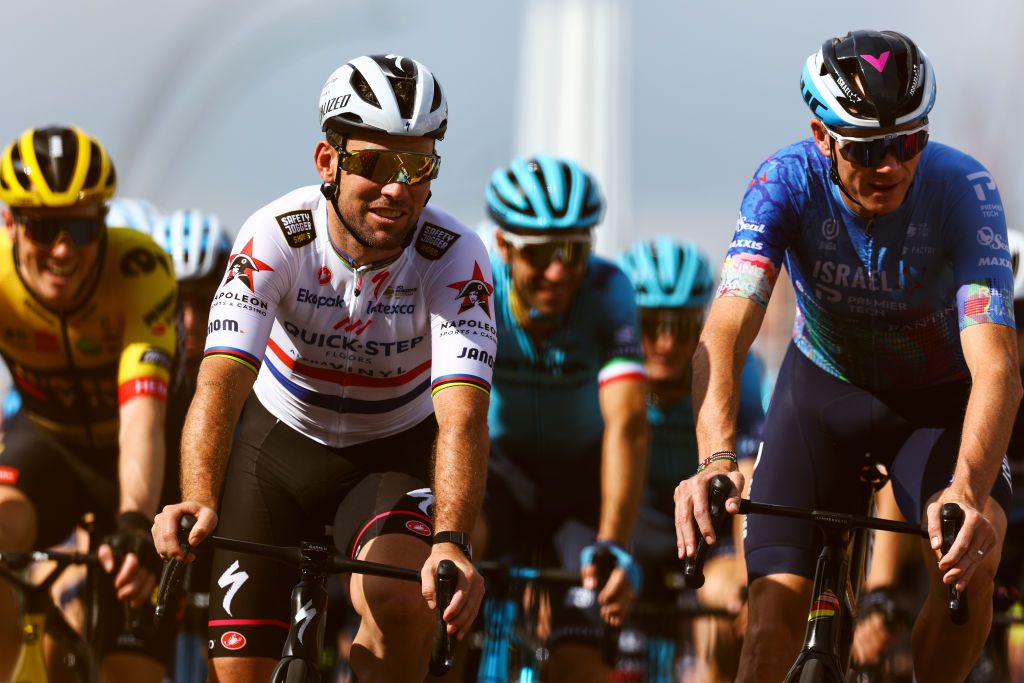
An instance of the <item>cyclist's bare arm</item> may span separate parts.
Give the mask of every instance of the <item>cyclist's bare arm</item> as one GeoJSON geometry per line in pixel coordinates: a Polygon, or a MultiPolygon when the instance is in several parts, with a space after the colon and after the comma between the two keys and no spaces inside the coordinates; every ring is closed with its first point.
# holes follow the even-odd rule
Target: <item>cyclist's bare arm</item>
{"type": "Polygon", "coordinates": [[[599,404],[604,426],[602,444],[600,521],[597,536],[599,540],[611,540],[624,547],[628,547],[633,533],[644,490],[648,449],[648,428],[645,399],[646,381],[622,377],[601,386],[598,393],[599,404]]]}
{"type": "Polygon", "coordinates": [[[156,511],[162,486],[166,453],[165,452],[164,425],[166,409],[165,400],[152,396],[136,396],[122,404],[119,411],[119,456],[120,512],[138,511],[150,518],[156,511]]]}
{"type": "Polygon", "coordinates": [[[951,484],[927,510],[929,533],[936,556],[941,556],[941,538],[939,512],[943,502],[956,502],[964,508],[965,518],[963,527],[948,555],[940,561],[939,568],[947,573],[943,580],[965,586],[977,566],[976,555],[979,550],[985,553],[995,549],[999,540],[991,521],[984,518],[982,512],[1004,457],[1022,392],[1017,356],[1015,331],[1009,327],[997,324],[974,324],[965,328],[960,335],[962,349],[971,377],[971,388],[957,463],[951,484]]]}
{"type": "Polygon", "coordinates": [[[190,406],[182,434],[181,469],[182,503],[166,507],[157,517],[153,530],[156,547],[161,556],[182,559],[176,536],[178,520],[183,513],[190,513],[198,517],[190,537],[190,543],[194,545],[211,532],[216,525],[216,506],[222,486],[232,442],[232,436],[243,406],[257,377],[250,368],[227,358],[214,356],[205,359],[200,366],[195,396],[190,406]]]}
{"type": "MultiPolygon", "coordinates": [[[[693,399],[699,453],[703,455],[724,450],[735,450],[736,430],[742,368],[748,351],[759,330],[765,315],[765,307],[752,299],[727,296],[714,300],[693,358],[693,399]]],[[[717,472],[727,472],[736,487],[737,495],[729,500],[727,507],[732,514],[738,511],[738,495],[743,487],[743,479],[733,463],[719,461],[712,464],[700,474],[680,484],[675,493],[676,509],[676,531],[679,556],[692,555],[696,550],[696,539],[692,527],[692,519],[696,518],[703,537],[715,539],[707,507],[707,480],[717,472]]]]}
{"type": "MultiPolygon", "coordinates": [[[[434,531],[468,531],[473,529],[481,508],[487,473],[489,442],[487,423],[489,394],[477,388],[457,385],[443,388],[432,399],[439,428],[435,451],[433,490],[435,498],[434,531]]],[[[457,589],[444,619],[463,637],[476,615],[483,597],[483,581],[470,562],[455,545],[441,543],[433,547],[430,558],[424,567],[422,591],[432,609],[434,604],[434,576],[437,563],[444,559],[453,560],[460,571],[457,589]]]]}

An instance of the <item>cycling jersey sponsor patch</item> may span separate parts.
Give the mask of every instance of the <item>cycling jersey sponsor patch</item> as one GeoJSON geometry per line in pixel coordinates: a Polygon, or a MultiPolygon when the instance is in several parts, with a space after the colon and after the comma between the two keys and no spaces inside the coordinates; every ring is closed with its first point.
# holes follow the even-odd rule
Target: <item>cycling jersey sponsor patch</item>
{"type": "Polygon", "coordinates": [[[423,522],[418,520],[411,520],[406,522],[405,527],[409,530],[421,536],[427,537],[431,537],[431,531],[429,526],[423,522]]]}
{"type": "Polygon", "coordinates": [[[289,246],[297,248],[309,243],[315,238],[315,229],[311,210],[297,210],[281,214],[275,217],[289,246]]]}
{"type": "Polygon", "coordinates": [[[15,485],[19,477],[19,470],[16,468],[8,466],[2,466],[0,469],[0,484],[9,485],[15,485]]]}
{"type": "Polygon", "coordinates": [[[228,284],[233,280],[237,279],[241,282],[252,292],[254,291],[253,280],[254,273],[264,271],[273,271],[272,267],[253,256],[253,249],[254,237],[250,239],[240,253],[232,255],[224,285],[228,284]]]}
{"type": "Polygon", "coordinates": [[[477,306],[481,307],[490,317],[489,298],[494,289],[492,285],[484,281],[482,271],[478,263],[474,261],[473,275],[469,279],[455,282],[447,285],[447,287],[458,291],[455,299],[463,299],[458,312],[459,315],[477,306]]]}
{"type": "Polygon", "coordinates": [[[445,254],[458,239],[461,235],[429,222],[425,222],[415,242],[415,250],[424,257],[431,260],[438,260],[445,254]]]}
{"type": "Polygon", "coordinates": [[[164,350],[156,348],[149,348],[143,352],[140,362],[154,364],[161,367],[170,369],[171,364],[171,356],[164,350]]]}

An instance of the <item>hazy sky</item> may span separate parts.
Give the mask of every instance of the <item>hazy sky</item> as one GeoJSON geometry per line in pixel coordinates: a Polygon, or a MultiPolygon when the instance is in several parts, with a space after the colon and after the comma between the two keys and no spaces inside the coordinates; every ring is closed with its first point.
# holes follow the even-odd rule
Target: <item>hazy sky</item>
{"type": "MultiPolygon", "coordinates": [[[[53,122],[76,123],[102,139],[116,159],[123,195],[144,196],[166,210],[192,205],[218,213],[233,229],[256,208],[297,186],[317,182],[311,159],[318,130],[317,99],[323,81],[336,67],[360,53],[393,52],[412,56],[429,65],[444,84],[450,103],[449,135],[439,148],[445,162],[432,199],[471,224],[483,217],[482,190],[493,167],[506,162],[515,150],[519,107],[547,107],[530,89],[532,74],[520,73],[524,3],[458,0],[423,3],[386,0],[245,0],[178,0],[172,3],[52,0],[18,3],[0,0],[6,65],[0,107],[0,138],[7,141],[26,127],[53,122]]],[[[639,237],[668,232],[697,239],[716,261],[725,251],[744,186],[760,161],[776,149],[806,135],[809,116],[797,87],[803,60],[826,38],[856,28],[894,28],[909,34],[930,54],[938,75],[938,101],[932,118],[934,138],[966,149],[990,167],[1000,184],[1012,225],[1024,181],[1017,158],[1017,96],[1009,91],[1019,81],[1021,10],[1016,0],[969,3],[865,1],[854,6],[777,0],[770,2],[694,2],[634,0],[630,7],[627,101],[609,105],[632,106],[628,171],[634,218],[629,232],[639,237]]],[[[551,45],[529,45],[525,48],[545,54],[551,45]]]]}

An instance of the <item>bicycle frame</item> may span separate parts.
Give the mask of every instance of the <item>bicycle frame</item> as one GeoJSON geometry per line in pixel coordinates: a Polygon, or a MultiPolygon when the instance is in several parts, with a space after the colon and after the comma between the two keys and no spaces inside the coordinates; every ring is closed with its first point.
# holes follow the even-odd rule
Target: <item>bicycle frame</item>
{"type": "MultiPolygon", "coordinates": [[[[53,585],[66,568],[73,564],[84,564],[91,568],[99,562],[93,553],[29,552],[0,553],[0,576],[15,587],[23,595],[24,605],[22,636],[22,646],[12,680],[45,683],[48,679],[43,653],[42,636],[44,632],[52,636],[67,649],[80,680],[95,683],[98,679],[98,672],[92,651],[84,637],[73,629],[53,602],[50,592],[53,585]],[[24,568],[33,562],[54,561],[58,563],[40,583],[33,584],[18,576],[10,567],[24,568]]],[[[90,626],[90,608],[86,606],[86,627],[90,626]]],[[[86,605],[92,604],[91,595],[86,605]]]]}

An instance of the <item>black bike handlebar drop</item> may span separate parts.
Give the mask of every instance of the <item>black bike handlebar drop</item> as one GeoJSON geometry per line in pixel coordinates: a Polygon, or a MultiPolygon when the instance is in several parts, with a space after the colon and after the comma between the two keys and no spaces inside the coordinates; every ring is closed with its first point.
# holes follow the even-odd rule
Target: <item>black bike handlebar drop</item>
{"type": "MultiPolygon", "coordinates": [[[[164,564],[160,581],[156,604],[154,608],[154,624],[158,628],[167,612],[167,603],[177,592],[184,578],[186,562],[173,559],[167,559],[164,564]]],[[[180,549],[186,561],[191,551],[191,547],[188,541],[192,529],[197,521],[196,517],[186,513],[180,519],[177,534],[180,549]]]]}
{"type": "Polygon", "coordinates": [[[432,676],[439,677],[448,672],[454,664],[454,646],[451,635],[447,631],[447,626],[443,616],[449,605],[454,594],[457,582],[458,572],[456,565],[450,560],[443,560],[438,563],[436,574],[436,602],[437,606],[434,632],[429,669],[432,676]]]}
{"type": "MultiPolygon", "coordinates": [[[[948,553],[956,538],[963,524],[965,515],[960,506],[954,503],[945,503],[942,508],[941,515],[942,549],[943,555],[948,553]]],[[[955,589],[955,583],[949,586],[949,606],[950,617],[954,624],[961,625],[967,623],[968,613],[968,595],[955,589]]]]}
{"type": "MultiPolygon", "coordinates": [[[[683,563],[683,576],[686,587],[692,589],[700,589],[704,584],[705,580],[703,569],[709,548],[708,544],[694,520],[693,526],[698,539],[695,555],[686,557],[683,563]]],[[[732,483],[726,475],[716,475],[711,481],[708,488],[709,510],[717,536],[722,526],[721,521],[728,516],[725,509],[725,502],[732,487],[732,483]]]]}
{"type": "MultiPolygon", "coordinates": [[[[618,645],[620,629],[609,625],[602,619],[599,637],[599,646],[603,660],[610,667],[614,667],[618,658],[618,645]]],[[[605,548],[601,548],[593,555],[593,561],[596,571],[597,591],[595,591],[594,600],[597,601],[597,595],[607,583],[613,571],[617,567],[617,562],[611,551],[605,548]]]]}

